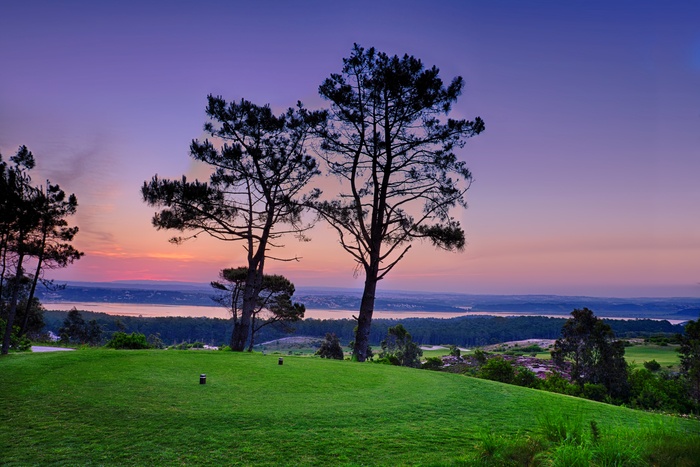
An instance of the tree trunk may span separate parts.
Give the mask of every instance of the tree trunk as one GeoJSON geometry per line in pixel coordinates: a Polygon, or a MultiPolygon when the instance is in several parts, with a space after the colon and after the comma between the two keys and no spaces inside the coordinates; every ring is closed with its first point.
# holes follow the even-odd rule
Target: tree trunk
{"type": "Polygon", "coordinates": [[[24,317],[23,321],[21,325],[19,334],[23,336],[26,332],[28,324],[33,300],[36,290],[36,288],[43,263],[43,259],[45,248],[45,242],[46,234],[42,241],[42,246],[37,262],[37,266],[28,298],[26,304],[24,317]]]}
{"type": "Polygon", "coordinates": [[[229,345],[229,346],[232,350],[236,341],[237,329],[237,325],[238,327],[239,323],[237,319],[234,319],[233,327],[229,345]]]}
{"type": "Polygon", "coordinates": [[[242,310],[241,320],[235,322],[232,333],[231,344],[230,346],[232,351],[245,351],[245,344],[247,340],[249,325],[244,323],[245,310],[242,310]]]}
{"type": "Polygon", "coordinates": [[[18,259],[17,267],[10,305],[2,347],[0,353],[4,355],[8,354],[11,340],[11,335],[17,308],[20,286],[20,281],[23,274],[22,269],[22,265],[24,257],[24,253],[20,253],[18,259]]]}
{"type": "Polygon", "coordinates": [[[251,318],[257,305],[257,298],[259,290],[260,278],[256,267],[248,267],[248,274],[244,290],[244,295],[241,310],[241,320],[234,324],[234,328],[231,345],[231,350],[236,351],[244,351],[251,327],[251,318]]]}
{"type": "Polygon", "coordinates": [[[254,314],[251,318],[251,331],[250,340],[248,348],[248,352],[253,352],[255,334],[256,332],[255,323],[256,319],[254,314]]]}
{"type": "Polygon", "coordinates": [[[353,358],[360,363],[366,361],[368,354],[369,340],[369,336],[374,306],[376,289],[377,283],[376,274],[372,277],[369,273],[365,281],[365,285],[362,298],[358,320],[357,329],[355,336],[355,341],[353,349],[353,358]]]}

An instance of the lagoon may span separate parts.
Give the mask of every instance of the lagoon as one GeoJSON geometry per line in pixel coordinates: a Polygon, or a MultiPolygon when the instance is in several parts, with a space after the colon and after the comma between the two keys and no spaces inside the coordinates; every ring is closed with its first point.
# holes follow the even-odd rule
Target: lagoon
{"type": "MultiPolygon", "coordinates": [[[[200,317],[230,319],[230,312],[221,306],[164,305],[150,304],[132,304],[99,302],[59,302],[55,303],[42,303],[47,310],[69,310],[74,307],[79,310],[125,316],[160,317],[200,317]]],[[[450,318],[475,314],[471,312],[444,312],[398,311],[374,311],[373,318],[401,319],[406,318],[450,318]]],[[[305,318],[324,319],[349,319],[358,314],[359,310],[325,309],[312,309],[306,308],[305,318]]]]}
{"type": "MultiPolygon", "coordinates": [[[[221,306],[166,305],[154,304],[146,304],[95,302],[58,302],[54,303],[42,303],[47,310],[69,310],[74,307],[79,310],[125,316],[160,317],[199,317],[229,319],[231,314],[221,306]]],[[[549,314],[483,311],[443,312],[415,311],[382,311],[378,310],[373,313],[373,319],[437,318],[447,319],[463,316],[499,316],[503,317],[522,316],[535,316],[559,318],[569,318],[569,314],[549,314]]],[[[305,318],[322,319],[350,319],[358,314],[359,310],[335,309],[314,309],[306,308],[305,318]]],[[[637,319],[633,317],[612,317],[600,316],[604,319],[621,320],[637,319]]],[[[688,320],[666,319],[672,324],[684,323],[688,320]]],[[[665,320],[656,318],[650,318],[657,320],[665,320]]]]}

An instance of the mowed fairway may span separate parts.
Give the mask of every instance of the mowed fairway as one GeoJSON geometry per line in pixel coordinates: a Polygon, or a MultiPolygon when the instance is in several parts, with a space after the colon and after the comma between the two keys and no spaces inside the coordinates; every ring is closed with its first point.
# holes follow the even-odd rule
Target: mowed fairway
{"type": "Polygon", "coordinates": [[[627,362],[639,366],[648,361],[655,360],[663,367],[678,367],[680,363],[680,357],[677,351],[678,345],[668,346],[661,346],[649,344],[637,345],[625,348],[625,358],[627,362]]]}
{"type": "Polygon", "coordinates": [[[700,422],[675,419],[569,397],[456,375],[373,364],[361,364],[304,357],[284,357],[284,364],[279,366],[277,356],[209,351],[140,351],[86,350],[39,354],[16,354],[0,359],[0,411],[2,418],[0,445],[1,465],[52,464],[95,465],[253,464],[260,465],[395,465],[400,464],[459,465],[473,458],[474,447],[484,433],[492,431],[506,435],[525,434],[537,428],[537,419],[547,415],[567,414],[586,423],[594,419],[603,431],[613,429],[635,430],[662,424],[680,432],[700,433],[700,422]],[[199,385],[199,373],[207,374],[207,384],[199,385]]]}

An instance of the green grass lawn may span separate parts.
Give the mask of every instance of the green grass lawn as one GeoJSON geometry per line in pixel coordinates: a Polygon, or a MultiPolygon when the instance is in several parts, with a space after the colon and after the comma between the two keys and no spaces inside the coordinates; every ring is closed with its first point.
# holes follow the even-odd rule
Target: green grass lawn
{"type": "Polygon", "coordinates": [[[625,358],[627,362],[635,365],[640,366],[647,361],[656,360],[663,368],[670,367],[677,367],[680,363],[680,358],[677,351],[678,345],[661,346],[649,344],[643,345],[636,345],[625,348],[625,358]]]}
{"type": "Polygon", "coordinates": [[[624,432],[634,440],[634,433],[660,426],[679,441],[700,444],[700,422],[645,413],[589,401],[457,375],[373,364],[284,356],[284,365],[278,365],[278,356],[204,351],[152,351],[81,350],[73,352],[34,354],[14,354],[0,359],[0,413],[3,417],[0,432],[1,465],[254,465],[472,465],[484,450],[484,434],[496,433],[504,439],[527,436],[536,431],[544,418],[566,416],[587,425],[594,420],[603,434],[624,432]],[[207,374],[207,384],[199,385],[199,373],[207,374]]]}

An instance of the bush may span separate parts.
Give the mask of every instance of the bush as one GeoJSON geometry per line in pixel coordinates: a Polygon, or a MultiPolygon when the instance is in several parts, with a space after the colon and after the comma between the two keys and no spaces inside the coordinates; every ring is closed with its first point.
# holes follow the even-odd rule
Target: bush
{"type": "Polygon", "coordinates": [[[443,365],[442,359],[439,357],[428,357],[424,363],[422,365],[422,369],[433,370],[437,371],[441,369],[443,365]]]}
{"type": "Polygon", "coordinates": [[[344,359],[344,355],[343,350],[340,344],[339,338],[333,333],[326,333],[324,340],[321,344],[320,348],[314,353],[322,358],[342,360],[344,359]]]}
{"type": "Polygon", "coordinates": [[[540,381],[536,374],[531,370],[527,368],[523,367],[518,367],[515,376],[514,380],[514,384],[525,387],[534,388],[540,388],[540,381]]]}
{"type": "Polygon", "coordinates": [[[380,358],[388,358],[394,364],[407,367],[420,368],[421,364],[420,358],[422,355],[422,351],[418,345],[413,341],[410,333],[404,328],[402,324],[398,324],[388,328],[387,336],[381,343],[382,352],[380,354],[380,358]]]}
{"type": "Polygon", "coordinates": [[[648,370],[652,372],[655,372],[661,369],[661,365],[654,359],[654,360],[644,362],[644,367],[648,370]]]}
{"type": "Polygon", "coordinates": [[[560,374],[556,372],[553,372],[548,374],[546,378],[541,383],[540,389],[550,392],[578,396],[580,392],[578,386],[572,384],[560,374]]]}
{"type": "Polygon", "coordinates": [[[473,354],[474,358],[479,365],[484,365],[487,361],[487,353],[480,349],[476,349],[473,354]]]}
{"type": "Polygon", "coordinates": [[[153,348],[157,349],[161,349],[165,348],[165,346],[161,338],[159,333],[155,333],[157,334],[150,334],[147,339],[147,341],[150,347],[153,348]]]}
{"type": "MultiPolygon", "coordinates": [[[[20,336],[19,333],[20,330],[18,326],[13,326],[13,327],[10,339],[10,349],[14,351],[22,352],[29,351],[31,347],[31,343],[29,339],[25,336],[20,336]]],[[[7,325],[5,320],[0,317],[0,332],[4,334],[7,325]]]]}
{"type": "Polygon", "coordinates": [[[583,396],[588,399],[596,401],[603,401],[607,394],[607,390],[605,386],[601,384],[585,383],[583,387],[583,396]]]}
{"type": "Polygon", "coordinates": [[[120,349],[146,349],[150,348],[145,335],[140,333],[135,333],[127,334],[123,332],[115,332],[110,340],[105,346],[109,348],[120,349]]]}
{"type": "Polygon", "coordinates": [[[499,356],[487,360],[487,363],[482,366],[479,372],[479,377],[504,383],[513,384],[515,377],[515,373],[512,364],[499,356]]]}
{"type": "Polygon", "coordinates": [[[532,344],[525,347],[520,348],[519,350],[524,353],[541,353],[545,351],[538,345],[536,344],[532,344]]]}

